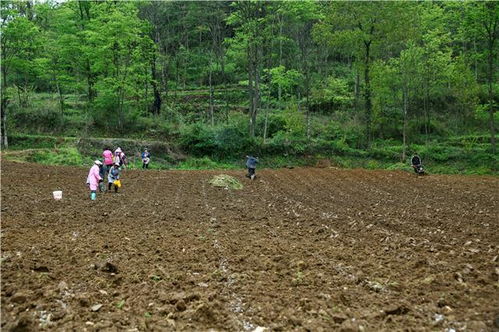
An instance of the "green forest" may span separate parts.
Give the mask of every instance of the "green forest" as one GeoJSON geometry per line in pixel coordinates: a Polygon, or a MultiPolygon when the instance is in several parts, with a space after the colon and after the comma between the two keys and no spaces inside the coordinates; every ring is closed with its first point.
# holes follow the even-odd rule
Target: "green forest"
{"type": "Polygon", "coordinates": [[[418,152],[431,173],[497,174],[496,131],[499,121],[497,113],[499,86],[497,77],[499,33],[499,4],[493,1],[423,2],[238,1],[1,1],[1,143],[4,151],[38,149],[28,160],[67,164],[83,164],[102,151],[102,142],[119,142],[134,156],[146,145],[153,151],[152,168],[186,167],[238,167],[246,154],[259,155],[263,166],[273,167],[311,165],[326,161],[331,166],[398,169],[407,169],[409,156],[418,152]]]}

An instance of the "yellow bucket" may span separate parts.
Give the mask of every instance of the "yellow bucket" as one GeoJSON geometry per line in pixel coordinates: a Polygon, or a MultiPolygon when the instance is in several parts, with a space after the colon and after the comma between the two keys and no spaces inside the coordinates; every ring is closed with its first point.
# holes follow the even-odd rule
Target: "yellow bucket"
{"type": "Polygon", "coordinates": [[[121,181],[120,180],[116,180],[112,183],[119,188],[121,187],[121,181]]]}

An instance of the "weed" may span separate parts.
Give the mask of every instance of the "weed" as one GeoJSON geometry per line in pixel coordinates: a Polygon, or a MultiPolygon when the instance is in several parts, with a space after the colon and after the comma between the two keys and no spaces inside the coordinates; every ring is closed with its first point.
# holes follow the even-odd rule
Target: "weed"
{"type": "Polygon", "coordinates": [[[162,277],[157,275],[153,275],[151,276],[151,280],[152,280],[156,282],[158,282],[162,280],[162,277]]]}
{"type": "Polygon", "coordinates": [[[117,309],[121,309],[120,310],[124,307],[125,303],[125,300],[124,299],[120,301],[116,304],[117,309]]]}
{"type": "Polygon", "coordinates": [[[299,271],[297,271],[295,275],[295,279],[294,277],[291,282],[293,286],[295,286],[302,285],[304,282],[304,276],[303,272],[299,271]]]}

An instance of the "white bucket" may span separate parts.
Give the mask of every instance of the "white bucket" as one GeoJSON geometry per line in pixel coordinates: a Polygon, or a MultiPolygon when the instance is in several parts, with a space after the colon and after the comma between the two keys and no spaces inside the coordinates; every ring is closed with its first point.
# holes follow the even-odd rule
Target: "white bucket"
{"type": "Polygon", "coordinates": [[[62,199],[62,191],[54,191],[53,194],[53,196],[55,200],[59,200],[62,199]]]}

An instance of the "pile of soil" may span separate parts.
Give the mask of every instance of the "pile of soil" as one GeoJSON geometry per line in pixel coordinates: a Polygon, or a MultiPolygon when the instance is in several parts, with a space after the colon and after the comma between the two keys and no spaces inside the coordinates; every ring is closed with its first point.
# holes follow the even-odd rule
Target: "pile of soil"
{"type": "Polygon", "coordinates": [[[223,171],[245,184],[241,191],[211,186],[208,181],[220,171],[123,171],[120,193],[99,193],[96,201],[91,201],[85,183],[87,169],[15,163],[2,161],[1,246],[2,287],[1,328],[5,331],[20,329],[54,330],[204,330],[323,330],[366,331],[379,330],[490,330],[497,328],[499,311],[499,261],[499,179],[495,177],[435,175],[424,177],[402,172],[308,168],[258,171],[254,181],[245,178],[245,171],[223,171]],[[55,201],[52,197],[53,190],[63,190],[63,200],[55,201]]]}

